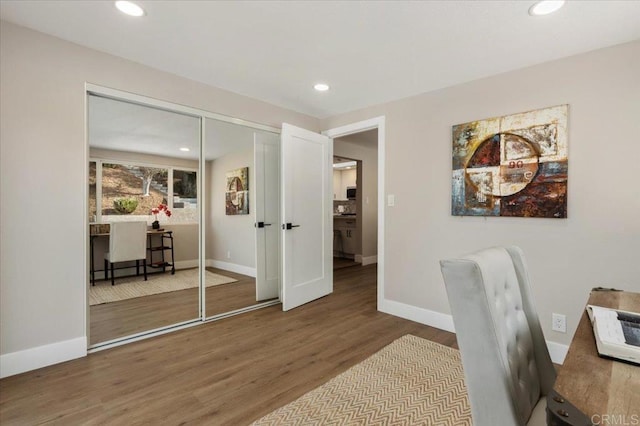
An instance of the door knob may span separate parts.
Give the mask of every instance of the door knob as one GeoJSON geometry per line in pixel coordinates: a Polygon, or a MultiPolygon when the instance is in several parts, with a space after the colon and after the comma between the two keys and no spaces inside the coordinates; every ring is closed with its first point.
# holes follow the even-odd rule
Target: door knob
{"type": "Polygon", "coordinates": [[[267,226],[271,226],[273,224],[269,223],[261,222],[257,222],[255,225],[255,227],[259,228],[263,228],[267,226]]]}
{"type": "Polygon", "coordinates": [[[282,229],[291,230],[293,228],[300,227],[300,225],[292,225],[292,223],[287,223],[282,225],[282,229]]]}

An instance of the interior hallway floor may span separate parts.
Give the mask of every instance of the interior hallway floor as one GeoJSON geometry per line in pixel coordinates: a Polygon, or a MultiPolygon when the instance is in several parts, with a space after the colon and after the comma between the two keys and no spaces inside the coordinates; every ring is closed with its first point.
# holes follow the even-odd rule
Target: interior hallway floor
{"type": "Polygon", "coordinates": [[[333,268],[334,270],[353,266],[361,266],[361,263],[358,263],[351,259],[339,257],[333,257],[333,268]]]}

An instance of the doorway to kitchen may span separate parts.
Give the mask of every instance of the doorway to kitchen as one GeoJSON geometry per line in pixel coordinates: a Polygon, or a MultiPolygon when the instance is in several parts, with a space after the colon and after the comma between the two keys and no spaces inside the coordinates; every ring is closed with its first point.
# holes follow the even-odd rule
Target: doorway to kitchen
{"type": "MultiPolygon", "coordinates": [[[[375,247],[375,254],[360,258],[363,266],[368,264],[376,268],[377,300],[377,310],[385,310],[385,272],[384,268],[385,252],[385,201],[385,148],[386,144],[385,117],[381,116],[329,129],[321,133],[333,139],[332,154],[350,158],[357,158],[358,154],[352,156],[345,150],[350,149],[357,149],[353,145],[369,149],[363,152],[374,152],[376,156],[371,156],[369,161],[363,158],[359,158],[362,162],[363,176],[363,187],[360,192],[365,204],[367,215],[367,221],[363,220],[363,225],[372,219],[375,233],[363,233],[367,242],[361,247],[375,247]],[[375,186],[368,188],[364,179],[372,181],[375,186]],[[363,135],[368,142],[362,140],[363,135]]],[[[338,271],[350,271],[346,268],[338,271]]]]}
{"type": "Polygon", "coordinates": [[[361,199],[358,195],[358,188],[362,189],[362,161],[350,158],[334,155],[333,162],[333,270],[361,264],[355,261],[355,256],[362,253],[362,215],[358,216],[358,212],[362,212],[361,199]]]}
{"type": "Polygon", "coordinates": [[[334,139],[334,160],[333,169],[334,199],[333,203],[334,225],[334,270],[352,266],[364,266],[377,263],[378,221],[377,207],[378,195],[378,128],[359,132],[334,139]]]}

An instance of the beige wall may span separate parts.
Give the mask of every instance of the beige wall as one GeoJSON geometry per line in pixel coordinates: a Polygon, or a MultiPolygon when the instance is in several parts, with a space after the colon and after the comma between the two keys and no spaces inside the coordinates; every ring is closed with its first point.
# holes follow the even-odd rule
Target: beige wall
{"type": "Polygon", "coordinates": [[[313,130],[319,130],[319,122],[315,118],[205,85],[7,23],[0,24],[0,74],[2,119],[0,123],[0,161],[2,177],[0,184],[0,225],[2,237],[0,251],[0,355],[13,354],[8,359],[24,359],[18,351],[31,350],[48,355],[40,346],[54,344],[56,350],[66,351],[65,342],[81,343],[85,335],[85,288],[87,265],[85,225],[86,191],[85,100],[84,86],[87,82],[223,114],[277,127],[284,121],[313,130]]]}
{"type": "Polygon", "coordinates": [[[378,172],[377,155],[377,141],[372,141],[371,145],[364,145],[361,143],[353,143],[351,135],[334,140],[334,155],[353,159],[360,160],[359,166],[362,170],[362,179],[358,186],[358,201],[361,202],[358,213],[360,222],[358,227],[361,228],[362,242],[360,254],[365,258],[377,255],[377,187],[378,172]]]}
{"type": "Polygon", "coordinates": [[[256,192],[254,157],[254,149],[250,148],[237,151],[211,161],[207,161],[207,168],[206,184],[208,188],[207,193],[207,207],[205,211],[207,223],[206,227],[206,247],[205,260],[219,261],[252,268],[256,268],[256,234],[254,225],[256,192]],[[225,215],[226,172],[243,167],[249,167],[249,215],[225,215]]]}
{"type": "Polygon", "coordinates": [[[450,312],[438,261],[492,245],[515,244],[521,246],[527,256],[540,317],[547,339],[565,344],[570,341],[591,288],[600,285],[640,291],[640,193],[636,165],[640,152],[640,42],[633,42],[508,73],[323,120],[323,130],[382,115],[386,116],[386,194],[396,194],[395,207],[385,207],[385,297],[417,315],[450,312]],[[568,219],[453,217],[450,213],[451,183],[451,125],[474,120],[531,110],[565,103],[569,104],[569,158],[568,219]],[[568,334],[551,331],[551,312],[567,314],[568,334]]]}

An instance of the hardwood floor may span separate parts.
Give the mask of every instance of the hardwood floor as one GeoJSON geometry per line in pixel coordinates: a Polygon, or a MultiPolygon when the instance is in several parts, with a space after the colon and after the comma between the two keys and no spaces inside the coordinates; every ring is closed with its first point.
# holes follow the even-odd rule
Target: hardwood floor
{"type": "MultiPolygon", "coordinates": [[[[199,318],[198,288],[189,289],[152,295],[103,304],[90,306],[90,343],[94,344],[194,319],[199,318]]],[[[206,287],[206,313],[207,317],[250,306],[256,303],[255,296],[255,279],[248,276],[215,268],[206,268],[213,272],[237,279],[237,282],[210,287],[206,287]]]]}
{"type": "Polygon", "coordinates": [[[351,259],[338,257],[334,257],[333,260],[333,268],[334,270],[353,266],[359,266],[360,264],[351,259]]]}
{"type": "Polygon", "coordinates": [[[289,312],[282,312],[278,305],[93,354],[80,359],[0,380],[0,423],[4,425],[46,424],[173,424],[240,425],[247,424],[315,388],[405,334],[412,334],[455,347],[455,336],[450,333],[381,313],[376,311],[376,265],[358,266],[335,270],[334,293],[289,312]]]}

